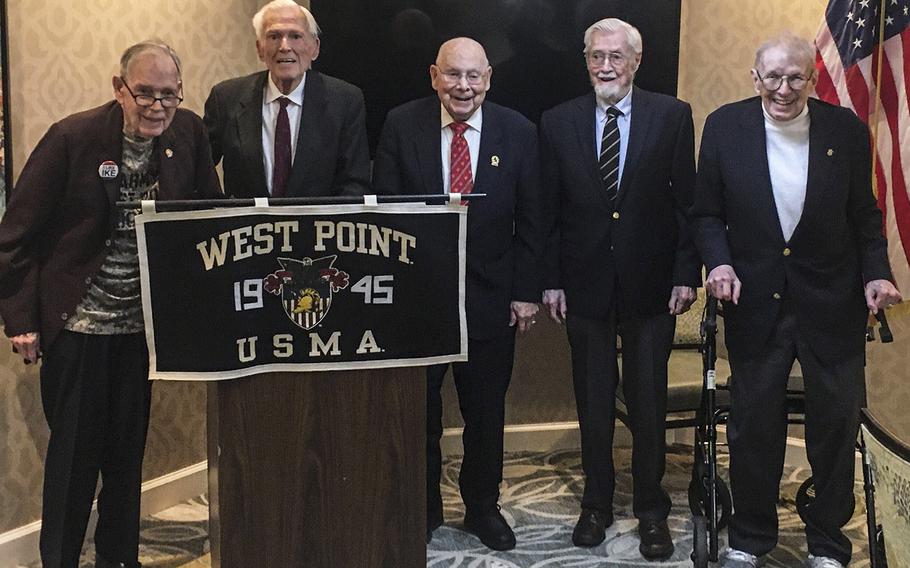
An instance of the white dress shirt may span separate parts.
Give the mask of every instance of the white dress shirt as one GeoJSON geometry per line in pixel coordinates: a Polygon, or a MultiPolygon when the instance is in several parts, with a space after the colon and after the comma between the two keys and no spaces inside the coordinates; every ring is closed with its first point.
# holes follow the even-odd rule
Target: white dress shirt
{"type": "MultiPolygon", "coordinates": [[[[613,106],[622,113],[616,118],[620,136],[620,146],[618,179],[621,183],[628,146],[631,117],[632,103],[632,93],[633,89],[630,88],[629,92],[613,106]]],[[[599,160],[603,133],[607,119],[607,109],[610,107],[598,99],[595,112],[595,162],[599,160]]]]}
{"type": "MultiPolygon", "coordinates": [[[[441,148],[443,185],[444,193],[448,194],[450,190],[450,149],[454,134],[449,125],[455,121],[441,104],[441,148]]],[[[474,113],[466,122],[469,126],[464,133],[464,137],[467,143],[470,155],[472,172],[472,181],[476,183],[476,179],[482,124],[482,107],[477,109],[474,113]]]]}
{"type": "Polygon", "coordinates": [[[773,118],[763,109],[765,117],[766,145],[769,170],[773,195],[782,231],[785,241],[789,241],[802,215],[805,199],[808,174],[810,117],[807,104],[798,116],[788,121],[780,121],[773,118]]]}
{"type": "Polygon", "coordinates": [[[275,85],[270,73],[263,91],[262,124],[263,162],[265,171],[267,191],[272,194],[272,175],[274,160],[274,146],[276,123],[280,108],[279,98],[286,97],[291,101],[286,108],[289,120],[291,144],[291,154],[292,166],[296,153],[296,148],[302,110],[304,86],[306,79],[306,73],[300,83],[289,95],[283,95],[275,85]]]}

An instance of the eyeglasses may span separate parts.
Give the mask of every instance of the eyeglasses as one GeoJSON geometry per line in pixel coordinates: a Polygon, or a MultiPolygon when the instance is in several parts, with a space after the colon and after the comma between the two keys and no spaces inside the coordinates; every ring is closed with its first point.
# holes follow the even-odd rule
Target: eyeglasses
{"type": "Polygon", "coordinates": [[[585,54],[589,62],[598,66],[602,65],[608,61],[613,66],[619,66],[625,63],[627,57],[620,52],[614,52],[606,53],[599,51],[596,51],[585,54]]]}
{"type": "Polygon", "coordinates": [[[449,71],[442,71],[441,74],[447,82],[453,84],[458,83],[463,76],[470,85],[478,85],[482,83],[485,76],[484,72],[475,71],[461,72],[451,70],[449,71]]]}
{"type": "Polygon", "coordinates": [[[791,90],[796,91],[803,90],[807,85],[811,76],[807,77],[802,75],[783,75],[769,74],[764,77],[755,69],[756,75],[762,83],[765,88],[770,91],[777,91],[782,85],[785,78],[791,90]]]}
{"type": "Polygon", "coordinates": [[[137,105],[141,107],[151,107],[158,101],[163,108],[175,108],[181,104],[183,98],[177,95],[169,94],[159,97],[146,94],[134,94],[134,93],[121,75],[120,79],[123,84],[137,105]]]}

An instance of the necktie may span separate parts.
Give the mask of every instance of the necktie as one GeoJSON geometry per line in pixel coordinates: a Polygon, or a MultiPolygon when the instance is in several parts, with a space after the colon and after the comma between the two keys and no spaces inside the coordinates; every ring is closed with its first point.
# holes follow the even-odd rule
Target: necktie
{"type": "Polygon", "coordinates": [[[291,169],[291,148],[290,127],[287,109],[290,100],[284,96],[278,99],[280,107],[276,123],[274,142],[274,147],[271,197],[284,197],[286,193],[286,187],[291,169]]]}
{"type": "Polygon", "coordinates": [[[599,170],[608,199],[612,200],[616,198],[619,182],[620,135],[616,118],[622,113],[613,106],[606,110],[607,118],[603,131],[599,161],[599,170]]]}
{"type": "MultiPolygon", "coordinates": [[[[463,133],[468,129],[468,124],[463,122],[454,122],[449,125],[454,134],[450,149],[450,193],[470,194],[473,188],[471,162],[469,148],[463,133]]],[[[467,201],[462,201],[463,206],[467,204],[467,201]]]]}

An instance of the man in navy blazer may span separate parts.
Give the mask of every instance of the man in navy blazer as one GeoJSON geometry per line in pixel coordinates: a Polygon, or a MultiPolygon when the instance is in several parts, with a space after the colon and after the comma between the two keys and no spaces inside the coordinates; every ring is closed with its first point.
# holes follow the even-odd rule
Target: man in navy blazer
{"type": "Polygon", "coordinates": [[[693,126],[690,105],[668,96],[649,92],[632,86],[643,48],[639,31],[622,20],[610,18],[595,22],[585,33],[585,59],[594,92],[563,103],[543,115],[540,129],[542,184],[551,230],[546,255],[548,261],[543,298],[552,319],[566,324],[572,355],[573,379],[581,433],[585,488],[572,541],[578,546],[594,547],[605,539],[605,529],[613,522],[614,469],[612,460],[615,396],[618,383],[617,334],[622,338],[622,380],[633,437],[633,513],[639,519],[640,553],[650,559],[668,558],[675,550],[666,521],[672,502],[661,484],[665,466],[665,432],[667,365],[677,314],[687,311],[700,283],[700,264],[685,221],[695,178],[693,126]]]}
{"type": "Polygon", "coordinates": [[[208,130],[215,164],[222,160],[225,194],[234,198],[362,195],[368,191],[370,163],[365,124],[365,108],[362,92],[355,86],[311,69],[312,62],[319,56],[319,28],[312,14],[292,0],[274,0],[261,8],[253,18],[258,54],[269,70],[221,82],[213,88],[205,104],[204,120],[208,130]]]}
{"type": "MultiPolygon", "coordinates": [[[[375,158],[373,183],[377,194],[442,194],[463,186],[460,170],[475,192],[487,195],[468,205],[466,296],[469,362],[452,365],[464,423],[464,458],[459,479],[461,494],[466,506],[465,526],[491,548],[505,550],[515,547],[515,535],[498,510],[499,485],[502,480],[504,409],[506,391],[511,377],[516,327],[523,332],[532,324],[540,294],[538,263],[542,248],[537,140],[534,125],[515,111],[484,101],[492,71],[482,46],[469,38],[455,38],[443,44],[429,75],[438,95],[404,104],[388,113],[375,158]],[[456,137],[462,136],[471,160],[458,165],[456,137]]],[[[444,520],[440,493],[442,412],[440,390],[448,364],[427,368],[427,541],[444,520]]]]}
{"type": "Polygon", "coordinates": [[[813,65],[816,52],[810,42],[785,34],[759,47],[751,74],[759,96],[723,106],[708,117],[703,135],[692,218],[697,242],[709,273],[705,287],[714,297],[724,300],[725,334],[733,374],[728,435],[731,458],[730,477],[735,511],[729,527],[730,549],[724,555],[722,567],[749,568],[760,565],[777,543],[777,502],[785,452],[787,428],[785,405],[788,377],[795,358],[800,361],[805,383],[805,439],[815,487],[814,504],[803,513],[809,553],[808,567],[836,568],[849,563],[852,545],[841,529],[854,513],[854,449],[864,388],[864,332],[868,309],[874,313],[901,298],[892,282],[880,212],[871,191],[871,157],[868,129],[852,112],[808,97],[817,79],[813,65]]]}

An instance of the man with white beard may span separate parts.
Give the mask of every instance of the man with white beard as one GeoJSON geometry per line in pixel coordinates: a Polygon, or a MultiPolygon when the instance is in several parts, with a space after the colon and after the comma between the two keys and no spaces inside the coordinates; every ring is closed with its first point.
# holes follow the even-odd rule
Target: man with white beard
{"type": "Polygon", "coordinates": [[[595,547],[605,539],[605,529],[613,523],[614,470],[612,456],[615,398],[618,381],[617,334],[622,337],[623,384],[633,436],[633,512],[638,521],[641,554],[648,559],[668,559],[675,551],[666,520],[672,504],[661,483],[665,467],[665,433],[667,362],[677,316],[689,309],[701,280],[700,262],[689,234],[687,218],[695,179],[693,123],[690,106],[670,96],[647,92],[632,85],[641,61],[643,45],[638,30],[621,20],[610,18],[596,22],[585,33],[585,59],[594,92],[563,103],[542,115],[540,130],[543,207],[550,215],[543,300],[552,319],[566,325],[571,348],[574,386],[582,440],[582,461],[586,479],[580,516],[572,536],[576,546],[595,547]]]}

